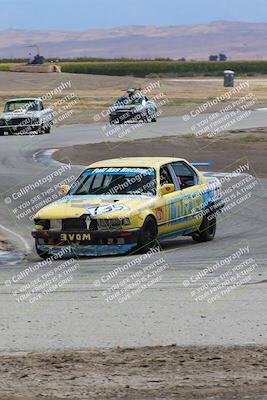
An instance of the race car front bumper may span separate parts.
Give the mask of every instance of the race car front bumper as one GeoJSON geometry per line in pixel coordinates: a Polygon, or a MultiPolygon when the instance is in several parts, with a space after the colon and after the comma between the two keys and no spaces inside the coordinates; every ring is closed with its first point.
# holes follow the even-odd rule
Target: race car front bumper
{"type": "Polygon", "coordinates": [[[0,125],[0,134],[4,134],[6,132],[13,135],[24,134],[26,134],[33,131],[37,131],[41,129],[42,127],[43,126],[39,124],[37,125],[32,124],[30,125],[0,125]]]}
{"type": "Polygon", "coordinates": [[[117,111],[110,114],[110,122],[124,123],[124,122],[133,120],[137,120],[142,121],[142,120],[145,116],[145,112],[144,110],[140,110],[138,111],[117,111]]]}
{"type": "Polygon", "coordinates": [[[32,235],[35,239],[38,252],[48,253],[52,256],[62,252],[66,256],[99,256],[121,254],[125,254],[136,247],[138,243],[140,229],[132,229],[124,231],[100,231],[80,232],[76,232],[33,230],[32,235]]]}

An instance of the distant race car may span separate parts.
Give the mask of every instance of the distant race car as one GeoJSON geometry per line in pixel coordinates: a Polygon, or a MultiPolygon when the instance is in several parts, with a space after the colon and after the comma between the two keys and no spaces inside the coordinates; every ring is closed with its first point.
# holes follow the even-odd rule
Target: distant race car
{"type": "Polygon", "coordinates": [[[157,122],[157,112],[158,112],[156,103],[154,101],[150,100],[139,91],[136,89],[128,89],[128,95],[121,96],[109,109],[109,116],[110,124],[122,124],[127,121],[140,122],[157,122]]]}
{"type": "Polygon", "coordinates": [[[53,124],[53,119],[54,117],[52,108],[44,108],[43,101],[39,98],[20,98],[7,101],[4,108],[4,112],[0,116],[0,135],[4,135],[5,131],[6,132],[11,135],[26,134],[30,132],[35,131],[40,134],[45,133],[50,133],[51,127],[53,124]]]}
{"type": "Polygon", "coordinates": [[[66,248],[67,254],[79,256],[96,256],[128,253],[137,249],[146,251],[155,246],[157,241],[166,238],[179,235],[190,236],[197,242],[212,241],[215,235],[216,227],[216,216],[223,206],[221,194],[221,185],[218,179],[214,177],[206,177],[193,166],[183,159],[150,157],[152,158],[123,158],[103,161],[92,164],[82,173],[72,187],[62,186],[61,191],[67,196],[41,209],[35,216],[35,228],[31,234],[35,238],[37,253],[44,258],[57,254],[66,248]]]}

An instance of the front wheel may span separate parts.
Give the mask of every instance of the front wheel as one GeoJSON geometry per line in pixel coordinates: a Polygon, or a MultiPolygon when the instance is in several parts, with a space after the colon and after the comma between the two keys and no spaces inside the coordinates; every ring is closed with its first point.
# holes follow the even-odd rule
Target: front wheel
{"type": "Polygon", "coordinates": [[[44,133],[46,134],[50,134],[51,132],[51,127],[49,126],[44,128],[44,133]]]}
{"type": "Polygon", "coordinates": [[[156,246],[156,240],[158,233],[157,224],[154,218],[150,216],[148,216],[145,220],[143,225],[141,229],[138,244],[138,249],[143,253],[147,252],[148,251],[156,246]]]}
{"type": "Polygon", "coordinates": [[[151,116],[149,115],[148,111],[147,111],[144,116],[143,118],[144,122],[148,123],[152,122],[151,116]]]}
{"type": "Polygon", "coordinates": [[[152,120],[150,121],[154,122],[157,122],[157,113],[156,111],[153,115],[152,120]]]}
{"type": "Polygon", "coordinates": [[[202,242],[211,241],[214,239],[216,231],[216,217],[211,214],[208,214],[204,216],[204,217],[200,227],[198,231],[192,234],[192,237],[194,241],[198,242],[202,242]]]}
{"type": "Polygon", "coordinates": [[[37,240],[35,240],[35,245],[36,251],[39,257],[45,260],[51,257],[52,256],[48,253],[50,252],[45,251],[41,251],[38,247],[37,240]]]}
{"type": "Polygon", "coordinates": [[[41,126],[36,130],[36,134],[39,135],[41,135],[45,133],[44,128],[45,127],[41,126]]]}

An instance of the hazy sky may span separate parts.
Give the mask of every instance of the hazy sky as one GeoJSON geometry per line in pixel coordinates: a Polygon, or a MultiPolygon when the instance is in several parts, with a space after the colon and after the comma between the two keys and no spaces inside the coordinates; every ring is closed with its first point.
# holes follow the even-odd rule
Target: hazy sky
{"type": "Polygon", "coordinates": [[[91,28],[107,28],[116,26],[135,25],[169,25],[199,23],[206,23],[217,20],[267,22],[267,0],[151,0],[0,0],[1,11],[0,24],[0,29],[12,28],[23,29],[46,29],[83,30],[91,28]]]}

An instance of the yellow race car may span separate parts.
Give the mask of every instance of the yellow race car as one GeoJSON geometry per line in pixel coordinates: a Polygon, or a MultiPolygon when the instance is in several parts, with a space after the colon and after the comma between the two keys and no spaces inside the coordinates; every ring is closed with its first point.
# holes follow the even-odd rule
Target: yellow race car
{"type": "Polygon", "coordinates": [[[61,191],[65,196],[38,211],[34,218],[35,228],[32,233],[36,243],[36,248],[39,255],[44,258],[60,254],[82,256],[97,256],[128,253],[137,249],[146,251],[153,247],[158,240],[178,235],[191,236],[196,242],[209,241],[213,239],[216,231],[216,216],[223,206],[221,192],[221,184],[217,178],[206,176],[195,168],[196,164],[190,164],[186,160],[166,157],[133,157],[108,160],[94,163],[88,166],[71,187],[62,186],[61,191]]]}

